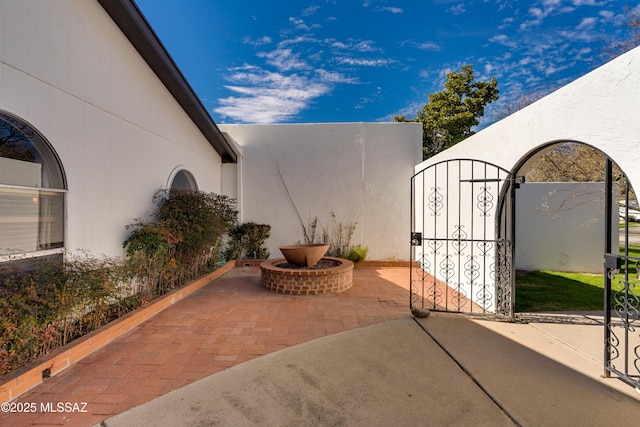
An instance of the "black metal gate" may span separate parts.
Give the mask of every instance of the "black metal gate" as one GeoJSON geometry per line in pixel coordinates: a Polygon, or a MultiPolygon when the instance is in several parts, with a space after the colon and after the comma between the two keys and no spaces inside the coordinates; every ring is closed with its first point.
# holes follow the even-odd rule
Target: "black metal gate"
{"type": "Polygon", "coordinates": [[[434,164],[414,175],[411,180],[411,207],[412,211],[410,295],[411,309],[416,308],[452,312],[513,317],[514,278],[515,274],[513,261],[515,226],[515,184],[509,171],[490,163],[468,159],[455,159],[434,164]]]}
{"type": "MultiPolygon", "coordinates": [[[[630,226],[632,190],[626,177],[618,181],[618,191],[614,191],[612,175],[612,162],[608,159],[606,170],[606,204],[605,273],[605,338],[604,367],[606,376],[615,375],[628,384],[640,391],[640,283],[638,279],[640,271],[640,254],[637,249],[640,242],[631,240],[630,226]],[[617,196],[619,191],[624,198],[624,202],[620,203],[617,196]],[[619,218],[614,217],[615,211],[619,212],[619,218]]],[[[637,201],[634,196],[632,201],[637,201]]]]}

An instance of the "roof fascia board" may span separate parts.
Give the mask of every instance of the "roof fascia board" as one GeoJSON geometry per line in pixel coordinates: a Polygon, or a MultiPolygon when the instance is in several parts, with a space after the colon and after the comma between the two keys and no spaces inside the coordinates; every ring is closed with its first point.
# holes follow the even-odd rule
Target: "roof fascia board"
{"type": "Polygon", "coordinates": [[[162,82],[221,157],[223,163],[233,163],[237,161],[237,156],[187,81],[149,24],[133,1],[129,0],[97,0],[162,82]]]}

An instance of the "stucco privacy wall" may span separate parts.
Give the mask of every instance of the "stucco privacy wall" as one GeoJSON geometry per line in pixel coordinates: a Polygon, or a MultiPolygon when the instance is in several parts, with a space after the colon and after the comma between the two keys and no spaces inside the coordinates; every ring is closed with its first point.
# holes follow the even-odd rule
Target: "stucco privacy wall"
{"type": "Polygon", "coordinates": [[[240,161],[242,189],[241,210],[243,221],[271,224],[272,230],[268,245],[272,257],[280,256],[278,246],[303,241],[300,221],[285,189],[283,180],[305,224],[317,216],[325,229],[332,226],[331,212],[335,213],[337,222],[348,223],[356,221],[357,227],[352,240],[352,244],[363,244],[369,247],[368,259],[409,259],[410,179],[414,166],[421,158],[421,124],[391,123],[332,123],[327,124],[269,125],[219,125],[242,149],[242,157],[240,161]]]}
{"type": "Polygon", "coordinates": [[[0,0],[0,108],[28,122],[50,142],[61,160],[68,181],[66,247],[71,250],[85,249],[95,254],[120,255],[126,234],[125,226],[148,211],[155,191],[166,187],[178,169],[185,168],[193,174],[201,190],[220,192],[221,161],[219,156],[100,5],[96,1],[76,0],[53,1],[33,0],[0,0]]]}
{"type": "MultiPolygon", "coordinates": [[[[436,163],[451,159],[475,159],[490,162],[511,171],[520,166],[524,159],[541,147],[556,142],[574,141],[588,144],[602,151],[613,159],[627,175],[634,188],[640,188],[640,170],[637,166],[640,160],[640,72],[640,48],[636,48],[523,109],[481,131],[451,148],[416,166],[416,172],[423,170],[436,163]]],[[[599,264],[602,265],[602,246],[593,248],[600,256],[599,264]]],[[[518,246],[527,246],[526,240],[517,237],[518,246]]]]}
{"type": "MultiPolygon", "coordinates": [[[[580,272],[602,274],[603,268],[604,227],[605,220],[604,216],[605,196],[603,183],[526,183],[517,191],[516,206],[516,231],[517,241],[524,243],[516,245],[516,268],[523,270],[545,270],[580,272]]],[[[619,227],[615,223],[612,227],[613,247],[618,239],[619,227]]],[[[618,207],[614,204],[612,215],[616,219],[618,207]]]]}
{"type": "MultiPolygon", "coordinates": [[[[543,147],[559,142],[574,141],[588,144],[602,151],[615,161],[627,175],[632,185],[640,189],[640,170],[637,166],[640,156],[640,105],[637,101],[640,94],[640,48],[636,48],[521,110],[481,131],[449,149],[417,165],[414,172],[436,170],[434,166],[455,159],[473,159],[492,163],[508,171],[514,171],[528,157],[543,147]]],[[[439,195],[434,199],[427,198],[440,187],[432,181],[416,186],[416,218],[420,218],[425,208],[438,205],[441,196],[449,204],[456,204],[457,193],[439,195]]],[[[435,264],[422,264],[439,278],[445,280],[450,270],[446,255],[434,248],[419,246],[413,252],[417,260],[425,253],[435,253],[435,264]]],[[[465,280],[461,285],[478,285],[483,289],[488,285],[498,285],[503,275],[486,274],[486,268],[478,270],[472,259],[462,272],[468,276],[483,278],[477,283],[476,279],[465,280]]],[[[493,212],[486,212],[495,219],[500,205],[495,197],[489,201],[481,190],[476,200],[485,208],[491,200],[493,212]]],[[[472,230],[476,224],[453,222],[446,237],[455,239],[459,229],[472,230]]],[[[488,256],[484,256],[481,261],[490,267],[495,264],[499,269],[508,259],[508,252],[497,262],[492,258],[496,252],[492,251],[488,256]]],[[[480,301],[476,293],[470,297],[477,303],[489,302],[486,298],[480,301]]],[[[516,237],[516,247],[524,243],[516,237]]],[[[449,239],[448,244],[463,244],[449,239]]],[[[458,285],[454,280],[449,285],[458,285]]],[[[488,304],[483,307],[493,310],[488,304]]],[[[483,177],[479,173],[474,179],[483,177]]]]}
{"type": "Polygon", "coordinates": [[[640,170],[637,166],[640,160],[640,56],[640,46],[617,58],[521,110],[479,132],[453,147],[416,166],[416,172],[440,161],[459,158],[471,158],[491,162],[511,171],[521,159],[531,151],[542,145],[560,141],[575,141],[592,145],[610,156],[628,176],[634,188],[640,188],[640,170]]]}

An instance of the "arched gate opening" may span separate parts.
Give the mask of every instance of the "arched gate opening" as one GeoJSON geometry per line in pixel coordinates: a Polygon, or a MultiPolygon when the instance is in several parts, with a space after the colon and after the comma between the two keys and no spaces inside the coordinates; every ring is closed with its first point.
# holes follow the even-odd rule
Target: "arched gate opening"
{"type": "MultiPolygon", "coordinates": [[[[525,156],[512,171],[487,162],[470,159],[452,159],[433,164],[415,174],[411,180],[411,243],[410,304],[412,309],[416,308],[502,318],[516,320],[515,300],[516,200],[517,190],[524,179],[519,176],[523,166],[531,157],[554,144],[549,144],[525,156]]],[[[613,177],[614,162],[604,155],[604,190],[605,194],[604,255],[604,337],[603,342],[605,375],[614,375],[635,387],[640,387],[640,298],[638,274],[640,270],[640,254],[629,238],[635,198],[626,176],[613,177]],[[615,230],[620,230],[620,246],[613,234],[615,230]],[[621,218],[618,222],[618,205],[621,218]]]]}

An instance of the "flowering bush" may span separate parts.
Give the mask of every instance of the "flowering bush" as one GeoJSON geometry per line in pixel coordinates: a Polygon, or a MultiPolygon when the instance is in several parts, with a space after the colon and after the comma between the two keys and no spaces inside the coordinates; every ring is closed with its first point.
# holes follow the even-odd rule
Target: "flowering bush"
{"type": "Polygon", "coordinates": [[[135,307],[126,296],[128,284],[133,276],[128,264],[122,260],[110,258],[97,258],[86,255],[68,258],[64,264],[54,263],[42,265],[35,271],[21,273],[0,271],[0,356],[0,375],[6,374],[86,333],[98,328],[135,307]]]}

